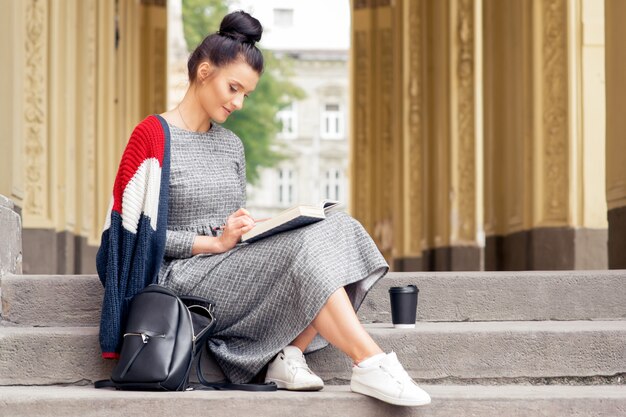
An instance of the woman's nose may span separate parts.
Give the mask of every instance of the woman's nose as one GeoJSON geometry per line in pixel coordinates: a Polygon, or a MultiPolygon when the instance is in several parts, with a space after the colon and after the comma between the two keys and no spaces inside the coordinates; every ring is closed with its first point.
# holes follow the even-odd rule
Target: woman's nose
{"type": "Polygon", "coordinates": [[[243,94],[239,95],[237,95],[233,100],[233,105],[236,110],[240,110],[243,106],[244,98],[243,94]]]}

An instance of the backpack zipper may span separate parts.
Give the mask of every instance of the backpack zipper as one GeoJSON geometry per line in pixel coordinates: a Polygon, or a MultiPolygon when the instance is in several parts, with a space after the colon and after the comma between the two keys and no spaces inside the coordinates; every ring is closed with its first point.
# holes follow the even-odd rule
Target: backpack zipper
{"type": "Polygon", "coordinates": [[[139,336],[141,337],[144,344],[148,343],[149,339],[152,337],[165,338],[165,334],[155,335],[150,335],[144,332],[140,333],[134,333],[130,332],[132,333],[126,333],[122,336],[124,337],[129,336],[139,336]]]}

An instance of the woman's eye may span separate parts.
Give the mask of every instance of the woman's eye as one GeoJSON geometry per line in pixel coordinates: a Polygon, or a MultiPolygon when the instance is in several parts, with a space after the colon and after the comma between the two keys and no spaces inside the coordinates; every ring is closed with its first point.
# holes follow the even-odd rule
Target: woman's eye
{"type": "Polygon", "coordinates": [[[232,92],[238,92],[238,90],[235,86],[231,85],[230,84],[230,88],[232,92]]]}

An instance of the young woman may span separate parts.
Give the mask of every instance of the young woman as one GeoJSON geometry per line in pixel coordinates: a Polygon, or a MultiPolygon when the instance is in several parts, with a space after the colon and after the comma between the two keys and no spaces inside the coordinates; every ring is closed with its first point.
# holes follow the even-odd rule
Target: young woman
{"type": "Polygon", "coordinates": [[[243,108],[246,97],[253,92],[263,71],[263,56],[254,44],[261,39],[262,28],[258,20],[242,11],[231,13],[223,19],[219,31],[206,37],[189,58],[188,67],[190,85],[183,99],[177,107],[160,115],[169,127],[171,156],[165,257],[159,273],[159,283],[179,293],[208,297],[216,304],[217,327],[208,347],[231,382],[248,382],[269,363],[266,380],[275,382],[279,388],[291,390],[320,390],[324,382],[309,369],[302,353],[319,349],[329,342],[347,354],[354,363],[351,385],[352,390],[398,405],[420,405],[430,403],[430,398],[408,375],[393,353],[385,354],[364,329],[355,313],[368,291],[388,271],[388,265],[360,223],[343,213],[332,214],[324,221],[249,244],[238,243],[241,236],[255,226],[255,219],[245,208],[246,169],[243,145],[239,138],[220,125],[235,111],[243,108]]]}

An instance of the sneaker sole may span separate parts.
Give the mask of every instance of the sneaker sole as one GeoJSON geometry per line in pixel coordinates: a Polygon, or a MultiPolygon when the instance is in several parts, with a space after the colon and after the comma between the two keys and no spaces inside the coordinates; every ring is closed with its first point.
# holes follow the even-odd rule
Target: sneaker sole
{"type": "Polygon", "coordinates": [[[265,380],[266,383],[270,382],[274,382],[277,386],[278,389],[284,389],[294,391],[318,391],[323,389],[323,385],[297,384],[284,381],[277,379],[269,378],[265,380]]]}
{"type": "Polygon", "coordinates": [[[375,398],[384,402],[400,406],[420,406],[427,405],[431,403],[431,399],[418,401],[414,400],[402,399],[397,398],[388,396],[358,382],[352,382],[350,385],[351,390],[356,393],[358,393],[375,398]]]}

